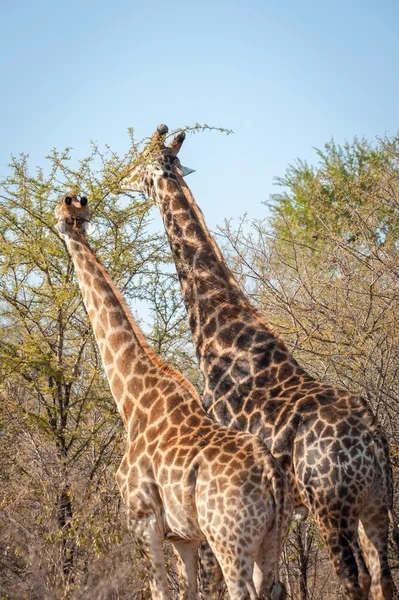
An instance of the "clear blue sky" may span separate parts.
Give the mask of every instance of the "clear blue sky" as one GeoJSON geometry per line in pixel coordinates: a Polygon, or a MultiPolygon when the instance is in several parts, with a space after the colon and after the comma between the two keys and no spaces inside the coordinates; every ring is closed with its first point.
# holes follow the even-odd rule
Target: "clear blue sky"
{"type": "Polygon", "coordinates": [[[0,0],[0,67],[1,77],[0,116],[1,122],[0,175],[5,174],[11,153],[29,152],[32,166],[44,164],[44,157],[52,147],[72,146],[77,159],[86,155],[91,139],[123,153],[128,147],[127,127],[134,126],[139,138],[149,135],[161,121],[173,128],[199,122],[234,129],[235,136],[207,133],[187,138],[180,160],[197,171],[188,181],[212,229],[227,216],[238,216],[246,210],[251,218],[266,214],[262,203],[274,189],[272,177],[283,175],[287,165],[297,157],[315,160],[314,147],[320,147],[333,136],[338,143],[361,134],[369,139],[398,132],[399,98],[399,5],[397,1],[247,0],[160,1],[46,0],[0,0]]]}

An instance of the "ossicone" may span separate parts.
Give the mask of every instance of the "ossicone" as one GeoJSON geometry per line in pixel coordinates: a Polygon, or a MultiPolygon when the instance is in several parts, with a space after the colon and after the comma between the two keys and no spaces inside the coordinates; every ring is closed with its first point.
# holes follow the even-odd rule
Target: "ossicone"
{"type": "Polygon", "coordinates": [[[183,131],[179,131],[181,132],[176,133],[174,137],[177,142],[182,142],[184,141],[186,137],[186,133],[183,131]]]}
{"type": "Polygon", "coordinates": [[[167,125],[163,124],[159,124],[157,128],[157,132],[161,135],[163,135],[167,134],[169,130],[167,125]]]}

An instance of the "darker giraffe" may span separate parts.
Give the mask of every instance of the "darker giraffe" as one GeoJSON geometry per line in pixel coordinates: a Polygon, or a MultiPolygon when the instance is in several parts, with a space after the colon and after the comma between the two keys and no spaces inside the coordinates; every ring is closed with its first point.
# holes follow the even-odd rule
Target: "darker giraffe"
{"type": "Polygon", "coordinates": [[[292,498],[288,480],[266,446],[255,436],[226,428],[210,418],[203,409],[196,391],[183,376],[168,366],[152,351],[113,281],[94,255],[85,238],[90,216],[86,199],[79,199],[73,194],[66,194],[56,208],[57,227],[73,261],[77,278],[94,332],[110,387],[127,431],[127,449],[117,474],[117,482],[127,508],[128,522],[147,562],[153,598],[169,599],[162,545],[164,538],[171,540],[180,558],[181,597],[193,600],[197,597],[196,585],[197,553],[198,542],[207,539],[221,567],[231,598],[238,600],[269,598],[273,572],[288,530],[292,511],[292,498]]]}
{"type": "Polygon", "coordinates": [[[208,230],[200,210],[182,177],[185,173],[176,156],[184,139],[184,133],[177,133],[167,148],[162,144],[168,127],[160,126],[142,156],[130,167],[122,182],[121,189],[143,192],[154,200],[159,207],[175,261],[199,363],[205,378],[204,407],[222,424],[258,435],[269,447],[291,477],[295,505],[304,516],[309,508],[315,517],[328,548],[330,558],[341,581],[346,600],[366,600],[370,593],[374,600],[391,600],[393,596],[393,583],[387,559],[388,521],[392,509],[393,484],[387,443],[364,397],[316,380],[299,365],[263,315],[251,305],[239,287],[208,230]]]}

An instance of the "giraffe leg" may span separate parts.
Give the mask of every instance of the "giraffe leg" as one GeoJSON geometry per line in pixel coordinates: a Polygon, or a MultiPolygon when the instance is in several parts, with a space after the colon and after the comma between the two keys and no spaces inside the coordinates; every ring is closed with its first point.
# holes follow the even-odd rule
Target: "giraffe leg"
{"type": "Polygon", "coordinates": [[[312,511],[320,528],[322,535],[327,547],[330,559],[341,582],[342,589],[345,600],[368,600],[369,582],[369,577],[357,543],[357,533],[358,521],[354,520],[344,530],[337,527],[336,523],[337,519],[333,521],[324,515],[322,520],[316,509],[312,511]],[[359,575],[359,565],[361,570],[360,578],[359,575]]]}
{"type": "Polygon", "coordinates": [[[197,581],[198,549],[198,542],[194,541],[173,541],[173,545],[180,559],[177,561],[180,589],[179,600],[196,600],[198,596],[197,581]]]}
{"type": "MultiPolygon", "coordinates": [[[[253,580],[254,560],[241,544],[231,547],[227,544],[220,545],[209,540],[209,543],[221,568],[230,599],[231,600],[257,600],[258,597],[253,580]]],[[[267,592],[264,598],[270,600],[270,596],[267,592]]]]}
{"type": "Polygon", "coordinates": [[[219,599],[222,598],[225,586],[224,585],[223,574],[214,554],[209,546],[208,542],[204,541],[199,544],[200,552],[200,586],[202,598],[215,598],[219,599]]]}
{"type": "MultiPolygon", "coordinates": [[[[267,597],[271,592],[273,580],[273,575],[278,565],[280,550],[276,534],[273,528],[265,538],[262,543],[255,561],[253,576],[255,586],[258,597],[263,598],[267,597]]],[[[273,588],[272,598],[276,600],[282,600],[286,597],[284,585],[277,581],[273,588]]]]}
{"type": "Polygon", "coordinates": [[[129,527],[132,532],[140,553],[145,562],[149,578],[152,600],[170,600],[170,595],[168,585],[163,548],[163,536],[160,531],[158,526],[158,522],[155,516],[143,521],[129,521],[129,527]]]}
{"type": "Polygon", "coordinates": [[[366,511],[362,511],[361,520],[359,527],[359,533],[360,541],[365,557],[366,562],[371,575],[371,596],[372,600],[392,600],[393,596],[393,583],[391,573],[388,564],[387,552],[388,538],[388,515],[386,510],[381,510],[381,506],[375,504],[366,511]]]}
{"type": "Polygon", "coordinates": [[[361,589],[365,598],[368,598],[371,584],[371,577],[368,569],[364,559],[364,556],[360,547],[357,538],[352,542],[351,546],[356,562],[358,569],[358,582],[361,589]]]}

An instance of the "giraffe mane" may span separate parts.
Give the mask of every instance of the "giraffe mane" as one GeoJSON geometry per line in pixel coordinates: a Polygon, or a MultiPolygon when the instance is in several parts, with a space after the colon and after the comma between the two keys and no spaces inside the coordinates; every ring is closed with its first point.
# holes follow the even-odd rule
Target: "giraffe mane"
{"type": "Polygon", "coordinates": [[[152,349],[138,324],[135,320],[131,311],[121,293],[106,270],[96,256],[86,238],[79,232],[74,230],[81,240],[86,246],[99,268],[107,283],[110,287],[131,326],[134,333],[145,353],[154,365],[167,375],[171,377],[186,388],[187,391],[200,402],[199,394],[192,384],[179,372],[169,365],[152,349]]]}

